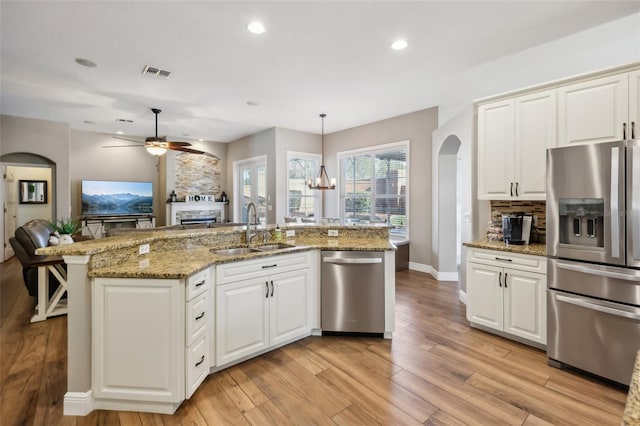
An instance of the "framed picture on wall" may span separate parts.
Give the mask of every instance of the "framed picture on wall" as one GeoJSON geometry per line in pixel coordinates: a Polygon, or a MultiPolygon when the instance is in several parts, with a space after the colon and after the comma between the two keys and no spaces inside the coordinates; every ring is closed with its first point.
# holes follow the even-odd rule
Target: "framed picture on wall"
{"type": "Polygon", "coordinates": [[[47,180],[19,180],[19,200],[20,204],[48,204],[47,189],[47,180]]]}

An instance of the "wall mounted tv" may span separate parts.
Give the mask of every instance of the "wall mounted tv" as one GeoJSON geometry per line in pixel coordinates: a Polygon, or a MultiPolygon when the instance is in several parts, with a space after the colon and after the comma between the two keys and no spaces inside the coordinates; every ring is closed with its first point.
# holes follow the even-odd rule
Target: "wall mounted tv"
{"type": "Polygon", "coordinates": [[[82,216],[117,216],[148,215],[153,213],[153,186],[151,182],[102,181],[82,180],[82,216]]]}

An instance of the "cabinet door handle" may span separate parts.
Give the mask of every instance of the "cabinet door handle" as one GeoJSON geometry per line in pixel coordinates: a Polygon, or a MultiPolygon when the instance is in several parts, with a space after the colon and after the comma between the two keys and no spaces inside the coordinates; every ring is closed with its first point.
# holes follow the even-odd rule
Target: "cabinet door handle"
{"type": "Polygon", "coordinates": [[[623,140],[624,140],[628,139],[626,137],[626,130],[627,124],[625,123],[623,123],[623,140]]]}
{"type": "Polygon", "coordinates": [[[263,264],[262,269],[267,269],[277,267],[277,264],[273,264],[271,265],[264,265],[263,264]]]}
{"type": "Polygon", "coordinates": [[[519,196],[519,184],[520,183],[516,182],[516,187],[515,185],[516,191],[515,190],[516,196],[519,196]]]}
{"type": "Polygon", "coordinates": [[[502,272],[500,272],[499,275],[499,287],[502,287],[502,272]]]}
{"type": "Polygon", "coordinates": [[[195,288],[199,287],[203,285],[204,285],[205,281],[204,278],[203,280],[195,284],[195,288]]]}
{"type": "Polygon", "coordinates": [[[205,314],[204,310],[201,314],[196,317],[195,318],[196,321],[202,319],[205,315],[205,314]]]}
{"type": "Polygon", "coordinates": [[[631,122],[631,138],[632,140],[635,139],[635,122],[631,122]]]}
{"type": "Polygon", "coordinates": [[[269,296],[269,284],[267,280],[265,283],[266,289],[266,293],[265,297],[268,298],[269,296]]]}
{"type": "Polygon", "coordinates": [[[273,297],[274,293],[274,287],[273,280],[271,280],[271,295],[269,296],[273,297]]]}
{"type": "Polygon", "coordinates": [[[204,361],[205,360],[205,356],[203,355],[202,354],[201,360],[195,364],[195,367],[197,367],[201,365],[204,361]]]}
{"type": "Polygon", "coordinates": [[[507,279],[508,275],[505,271],[504,282],[504,286],[505,288],[509,287],[507,285],[507,279]]]}
{"type": "Polygon", "coordinates": [[[510,196],[513,196],[513,182],[511,182],[510,185],[510,196]]]}

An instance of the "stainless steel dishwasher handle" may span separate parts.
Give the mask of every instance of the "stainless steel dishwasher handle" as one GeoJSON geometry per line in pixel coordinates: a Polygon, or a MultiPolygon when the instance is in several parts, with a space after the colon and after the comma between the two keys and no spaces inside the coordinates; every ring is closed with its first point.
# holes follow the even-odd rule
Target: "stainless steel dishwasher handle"
{"type": "Polygon", "coordinates": [[[588,301],[582,298],[576,297],[572,297],[561,295],[556,294],[555,298],[559,301],[579,306],[584,308],[601,312],[617,316],[622,317],[628,318],[636,320],[640,320],[640,314],[626,311],[614,308],[604,305],[604,302],[588,301]]]}
{"type": "Polygon", "coordinates": [[[343,264],[377,264],[382,263],[382,258],[350,258],[330,257],[326,257],[322,259],[324,263],[343,264]]]}

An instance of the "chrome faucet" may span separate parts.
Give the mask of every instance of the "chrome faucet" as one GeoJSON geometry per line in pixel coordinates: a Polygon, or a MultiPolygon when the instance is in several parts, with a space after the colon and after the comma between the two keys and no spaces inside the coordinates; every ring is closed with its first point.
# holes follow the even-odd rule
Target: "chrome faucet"
{"type": "Polygon", "coordinates": [[[251,201],[247,206],[246,216],[247,216],[246,240],[249,245],[252,239],[257,236],[257,232],[252,232],[251,226],[253,225],[255,226],[258,224],[257,219],[257,212],[255,204],[251,201]],[[250,213],[253,211],[253,214],[250,213]]]}

